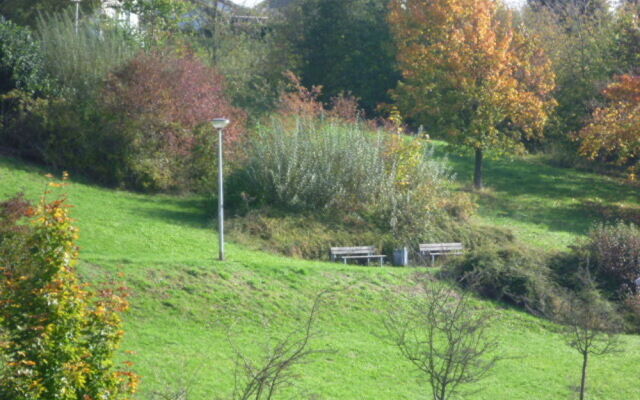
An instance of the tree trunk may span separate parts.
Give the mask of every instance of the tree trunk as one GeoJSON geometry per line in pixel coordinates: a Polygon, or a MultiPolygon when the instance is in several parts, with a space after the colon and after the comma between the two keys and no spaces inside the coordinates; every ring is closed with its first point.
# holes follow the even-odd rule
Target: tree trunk
{"type": "Polygon", "coordinates": [[[483,150],[476,147],[475,154],[475,162],[474,185],[475,189],[482,189],[483,187],[482,162],[483,164],[483,150]]]}
{"type": "Polygon", "coordinates": [[[587,373],[588,359],[588,353],[584,353],[583,356],[583,362],[582,371],[581,382],[579,399],[584,400],[585,396],[586,386],[587,373]]]}

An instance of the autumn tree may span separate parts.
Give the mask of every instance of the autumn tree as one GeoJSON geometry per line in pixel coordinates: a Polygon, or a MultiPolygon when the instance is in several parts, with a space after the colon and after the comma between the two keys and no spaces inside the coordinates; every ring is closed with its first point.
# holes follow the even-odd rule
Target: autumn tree
{"type": "Polygon", "coordinates": [[[416,122],[425,125],[427,130],[446,136],[452,143],[475,150],[475,169],[474,184],[476,188],[482,188],[482,169],[483,157],[486,150],[524,152],[523,140],[542,137],[548,115],[555,103],[551,96],[554,85],[554,77],[550,63],[536,42],[536,38],[514,27],[509,13],[500,8],[495,0],[394,0],[391,4],[390,20],[398,49],[398,62],[403,78],[394,92],[394,97],[402,111],[416,122]]]}
{"type": "Polygon", "coordinates": [[[580,142],[580,153],[590,159],[601,159],[628,168],[631,178],[635,178],[635,174],[640,164],[640,76],[626,74],[619,77],[602,92],[608,101],[608,105],[595,109],[589,123],[577,134],[577,138],[580,142]]]}

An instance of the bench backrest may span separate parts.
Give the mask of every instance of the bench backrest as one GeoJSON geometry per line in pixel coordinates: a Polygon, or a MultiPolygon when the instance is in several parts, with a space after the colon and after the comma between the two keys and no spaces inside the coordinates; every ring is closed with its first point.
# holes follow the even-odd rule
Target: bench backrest
{"type": "Polygon", "coordinates": [[[344,256],[349,255],[371,255],[375,254],[376,250],[374,246],[357,246],[353,247],[331,247],[331,256],[342,255],[344,256]]]}
{"type": "Polygon", "coordinates": [[[419,246],[420,252],[425,252],[432,253],[441,252],[445,253],[449,252],[456,253],[462,252],[463,248],[462,243],[432,243],[430,244],[420,244],[419,246]]]}

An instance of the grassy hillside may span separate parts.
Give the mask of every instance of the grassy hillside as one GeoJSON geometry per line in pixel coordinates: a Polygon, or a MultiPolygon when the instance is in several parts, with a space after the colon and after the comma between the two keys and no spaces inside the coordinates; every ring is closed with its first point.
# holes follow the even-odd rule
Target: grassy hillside
{"type": "MultiPolygon", "coordinates": [[[[206,216],[203,199],[190,197],[148,196],[110,190],[74,182],[66,189],[81,231],[81,271],[88,280],[100,280],[122,271],[133,292],[131,312],[126,316],[126,348],[136,353],[122,356],[133,361],[143,378],[140,399],[153,398],[153,392],[188,388],[191,399],[228,398],[233,382],[232,353],[227,339],[229,322],[236,321],[231,333],[232,340],[256,355],[263,340],[296,326],[310,306],[313,295],[325,288],[342,288],[321,316],[323,334],[317,345],[335,350],[302,367],[299,387],[324,399],[407,399],[426,398],[429,392],[394,348],[384,342],[379,312],[384,306],[385,295],[402,289],[415,271],[411,269],[355,267],[282,258],[229,244],[227,262],[216,262],[217,246],[212,221],[206,216]]],[[[589,215],[580,206],[582,187],[594,185],[594,192],[612,201],[629,199],[636,192],[598,177],[521,162],[513,164],[489,163],[486,180],[496,188],[484,198],[479,218],[485,222],[511,226],[525,239],[562,246],[583,232],[590,222],[581,220],[589,215]],[[549,190],[537,180],[555,185],[549,190]]],[[[489,378],[470,389],[483,389],[464,399],[568,399],[579,374],[579,358],[563,342],[549,323],[517,311],[499,308],[500,318],[492,329],[502,343],[502,353],[506,358],[489,378]]],[[[632,399],[640,397],[637,381],[640,362],[640,336],[626,336],[624,353],[592,360],[591,399],[632,399]]],[[[7,159],[0,159],[0,197],[22,191],[35,200],[45,188],[44,171],[7,159]]],[[[482,307],[500,307],[483,301],[482,307]]]]}
{"type": "MultiPolygon", "coordinates": [[[[565,168],[551,167],[536,156],[529,156],[524,158],[506,159],[485,159],[485,184],[488,188],[477,197],[480,207],[475,221],[482,224],[506,227],[514,231],[517,237],[530,244],[548,249],[565,249],[586,233],[595,222],[612,221],[623,217],[640,222],[640,185],[633,185],[616,178],[565,168]]],[[[461,186],[469,186],[472,181],[473,165],[473,158],[457,155],[448,155],[461,186]]],[[[436,152],[443,155],[446,150],[444,143],[436,142],[436,152]]]]}

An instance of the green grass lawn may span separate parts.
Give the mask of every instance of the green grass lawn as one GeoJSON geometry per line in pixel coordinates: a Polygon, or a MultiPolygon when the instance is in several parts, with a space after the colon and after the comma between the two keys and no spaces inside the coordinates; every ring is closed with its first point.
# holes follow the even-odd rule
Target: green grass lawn
{"type": "MultiPolygon", "coordinates": [[[[599,212],[597,206],[618,210],[629,210],[640,219],[640,185],[631,185],[616,178],[590,173],[577,171],[573,169],[552,167],[544,163],[537,156],[528,156],[524,158],[508,159],[485,159],[485,189],[478,197],[480,207],[475,221],[482,224],[506,227],[514,231],[517,237],[530,244],[548,249],[563,250],[587,233],[594,223],[616,220],[616,212],[606,216],[599,212]]],[[[473,158],[453,154],[448,156],[461,186],[468,187],[472,181],[473,165],[473,158]]],[[[437,154],[445,154],[445,147],[442,142],[436,142],[437,154]]]]}
{"type": "MultiPolygon", "coordinates": [[[[386,296],[407,285],[415,269],[365,268],[284,258],[228,244],[228,262],[216,262],[217,242],[211,219],[205,214],[205,203],[201,198],[140,195],[73,182],[66,188],[81,235],[81,271],[87,280],[98,280],[120,271],[133,291],[132,310],[127,314],[125,348],[136,352],[122,357],[134,361],[143,381],[139,399],[152,399],[154,392],[189,388],[190,400],[228,398],[233,383],[233,362],[228,337],[255,356],[268,338],[299,326],[315,294],[325,288],[341,289],[321,314],[320,325],[323,332],[315,346],[334,350],[301,367],[298,388],[287,389],[288,398],[310,398],[299,394],[299,390],[326,399],[405,399],[428,398],[429,392],[424,382],[419,381],[411,366],[383,338],[380,311],[384,309],[386,296]],[[236,321],[229,334],[230,321],[236,321]]],[[[489,162],[486,177],[496,201],[483,197],[479,220],[511,227],[524,239],[540,245],[564,246],[587,229],[592,222],[580,205],[582,200],[595,195],[609,201],[636,201],[635,190],[595,176],[521,162],[489,162]],[[593,187],[587,196],[581,191],[593,187]]],[[[571,399],[571,385],[577,383],[580,358],[567,347],[548,322],[484,301],[481,306],[497,308],[501,317],[495,324],[492,332],[500,338],[502,356],[507,357],[486,380],[468,389],[480,391],[463,397],[470,400],[571,399]]],[[[591,400],[640,399],[640,336],[625,336],[625,353],[593,359],[590,380],[591,400]]],[[[0,157],[0,198],[22,191],[35,200],[47,186],[44,171],[0,157]]],[[[464,172],[463,159],[452,159],[458,169],[464,172]]]]}

